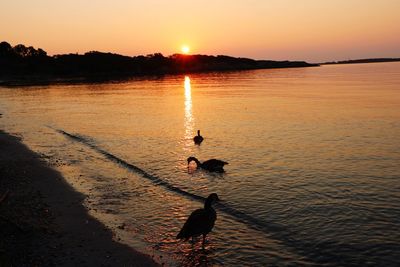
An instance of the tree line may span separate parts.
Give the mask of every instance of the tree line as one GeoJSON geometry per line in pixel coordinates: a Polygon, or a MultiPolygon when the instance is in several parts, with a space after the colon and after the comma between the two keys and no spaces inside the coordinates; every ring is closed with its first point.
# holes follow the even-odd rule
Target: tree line
{"type": "Polygon", "coordinates": [[[92,51],[82,54],[66,54],[50,56],[43,49],[19,44],[13,47],[8,42],[0,42],[0,77],[28,77],[32,76],[39,77],[55,78],[76,77],[101,77],[105,79],[114,77],[127,76],[150,75],[156,75],[186,73],[209,71],[240,70],[271,68],[302,67],[315,66],[302,61],[283,61],[255,60],[247,58],[238,58],[221,55],[216,56],[202,55],[190,55],[176,54],[166,57],[159,53],[129,57],[117,54],[92,51]]]}

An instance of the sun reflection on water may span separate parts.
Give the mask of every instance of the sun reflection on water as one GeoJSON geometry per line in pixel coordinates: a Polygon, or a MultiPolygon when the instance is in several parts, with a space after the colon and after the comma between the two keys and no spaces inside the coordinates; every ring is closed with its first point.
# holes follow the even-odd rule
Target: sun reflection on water
{"type": "Polygon", "coordinates": [[[194,120],[192,112],[192,107],[191,86],[191,82],[189,76],[185,76],[184,84],[185,94],[185,119],[184,123],[185,127],[185,139],[189,139],[192,137],[193,133],[194,124],[194,120]]]}

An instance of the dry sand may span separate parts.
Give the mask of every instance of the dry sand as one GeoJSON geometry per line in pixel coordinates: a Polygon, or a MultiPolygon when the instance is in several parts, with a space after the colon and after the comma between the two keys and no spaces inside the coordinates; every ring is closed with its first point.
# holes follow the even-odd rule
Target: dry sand
{"type": "Polygon", "coordinates": [[[113,240],[112,232],[88,214],[82,203],[84,196],[72,188],[57,171],[47,166],[45,162],[36,154],[23,145],[18,138],[0,131],[0,266],[159,266],[150,257],[113,240]]]}

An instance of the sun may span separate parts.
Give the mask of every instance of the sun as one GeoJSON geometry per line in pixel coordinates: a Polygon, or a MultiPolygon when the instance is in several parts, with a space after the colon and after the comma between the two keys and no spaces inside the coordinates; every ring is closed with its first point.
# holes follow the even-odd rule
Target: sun
{"type": "Polygon", "coordinates": [[[183,45],[181,49],[182,53],[184,54],[188,54],[190,51],[190,47],[186,45],[183,45]]]}

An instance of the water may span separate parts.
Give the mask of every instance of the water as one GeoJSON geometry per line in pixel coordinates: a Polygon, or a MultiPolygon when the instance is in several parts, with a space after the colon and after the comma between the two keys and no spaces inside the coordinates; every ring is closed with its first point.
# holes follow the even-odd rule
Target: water
{"type": "Polygon", "coordinates": [[[117,83],[0,88],[0,129],[19,135],[30,148],[42,154],[47,161],[61,172],[70,184],[87,196],[85,204],[92,215],[102,221],[115,232],[116,239],[152,255],[160,262],[175,266],[295,266],[336,265],[373,266],[399,266],[400,260],[400,63],[382,63],[374,64],[340,65],[311,68],[264,70],[200,74],[131,80],[117,83]],[[217,207],[218,218],[213,232],[209,235],[205,251],[201,250],[200,242],[194,245],[174,239],[191,210],[202,206],[202,198],[215,191],[223,201],[217,207]],[[201,161],[212,158],[228,161],[225,174],[213,174],[202,171],[188,172],[186,158],[194,155],[201,161]],[[205,139],[201,146],[194,146],[192,138],[200,128],[205,139]]]}

